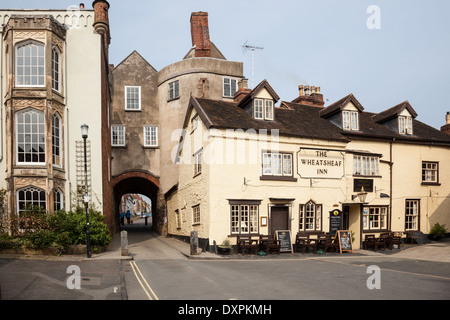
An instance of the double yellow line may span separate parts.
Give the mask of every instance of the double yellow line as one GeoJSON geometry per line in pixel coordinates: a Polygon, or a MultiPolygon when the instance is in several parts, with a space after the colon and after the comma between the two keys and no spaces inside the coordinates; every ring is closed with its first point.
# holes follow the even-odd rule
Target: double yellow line
{"type": "Polygon", "coordinates": [[[150,286],[143,275],[142,274],[140,270],[134,261],[131,261],[131,266],[134,273],[139,283],[143,289],[150,301],[151,300],[159,300],[159,299],[150,286]]]}

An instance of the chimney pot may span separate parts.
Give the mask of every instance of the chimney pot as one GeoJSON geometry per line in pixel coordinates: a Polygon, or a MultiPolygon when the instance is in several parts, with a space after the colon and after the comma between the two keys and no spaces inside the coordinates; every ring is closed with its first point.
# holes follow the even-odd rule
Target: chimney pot
{"type": "Polygon", "coordinates": [[[450,112],[447,112],[446,119],[446,124],[450,124],[450,112]]]}
{"type": "Polygon", "coordinates": [[[315,86],[311,86],[311,94],[314,94],[315,92],[315,86]]]}
{"type": "Polygon", "coordinates": [[[309,92],[310,88],[308,84],[306,87],[305,85],[305,95],[309,95],[309,92]]]}
{"type": "Polygon", "coordinates": [[[299,95],[302,96],[304,95],[304,86],[303,85],[299,85],[298,90],[299,88],[299,95]]]}

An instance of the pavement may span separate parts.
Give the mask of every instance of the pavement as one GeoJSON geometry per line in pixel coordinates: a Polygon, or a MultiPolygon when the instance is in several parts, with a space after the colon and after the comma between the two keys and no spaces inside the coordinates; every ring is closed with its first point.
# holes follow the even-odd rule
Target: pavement
{"type": "MultiPolygon", "coordinates": [[[[353,254],[349,253],[329,253],[322,255],[311,253],[304,254],[300,253],[295,253],[269,254],[266,256],[259,256],[252,254],[243,254],[220,255],[199,250],[198,254],[192,255],[190,251],[190,245],[176,238],[160,235],[152,232],[150,224],[146,226],[143,219],[135,220],[133,224],[123,226],[121,229],[127,231],[128,245],[128,255],[122,255],[121,248],[121,233],[119,232],[114,235],[112,240],[105,252],[96,254],[94,252],[91,259],[87,259],[85,255],[39,256],[27,256],[26,259],[57,260],[69,260],[73,261],[90,260],[135,260],[158,259],[184,259],[211,260],[248,259],[261,259],[312,258],[322,256],[330,257],[335,256],[339,257],[360,255],[361,256],[387,256],[395,258],[441,262],[450,262],[450,238],[445,238],[438,242],[432,242],[423,245],[413,244],[402,245],[400,249],[386,250],[379,250],[377,253],[372,250],[354,250],[353,254]]],[[[19,255],[13,255],[1,254],[0,258],[23,258],[19,255]]]]}
{"type": "MultiPolygon", "coordinates": [[[[152,232],[150,226],[145,226],[142,218],[134,222],[134,224],[124,226],[123,229],[127,231],[129,247],[129,253],[126,257],[121,255],[120,237],[120,233],[115,234],[111,243],[106,252],[97,255],[93,255],[93,259],[115,259],[130,260],[151,259],[158,258],[153,250],[148,250],[153,243],[158,242],[162,242],[172,249],[170,250],[165,250],[164,255],[166,257],[171,255],[176,258],[177,253],[188,259],[207,260],[251,259],[272,259],[295,258],[307,258],[320,256],[312,253],[308,254],[294,253],[270,254],[266,256],[258,256],[250,254],[242,255],[243,254],[219,255],[208,252],[200,252],[194,256],[190,252],[190,245],[176,238],[160,235],[152,232]]],[[[450,262],[450,238],[445,238],[440,241],[421,245],[415,244],[408,244],[402,245],[400,249],[393,249],[379,250],[377,253],[372,250],[354,250],[353,254],[347,253],[339,254],[327,253],[326,256],[331,256],[335,255],[341,257],[346,255],[381,256],[388,256],[395,258],[441,262],[450,262]]]]}

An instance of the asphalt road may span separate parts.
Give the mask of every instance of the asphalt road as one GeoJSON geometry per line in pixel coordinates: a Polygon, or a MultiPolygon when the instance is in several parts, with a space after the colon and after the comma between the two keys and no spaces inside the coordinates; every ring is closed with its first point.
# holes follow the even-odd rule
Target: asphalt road
{"type": "MultiPolygon", "coordinates": [[[[259,301],[340,300],[450,300],[450,262],[434,261],[405,258],[408,248],[401,258],[391,255],[366,256],[354,254],[327,256],[299,256],[291,258],[273,256],[265,259],[249,258],[214,260],[193,260],[188,258],[168,242],[144,232],[134,234],[130,239],[131,260],[119,260],[115,252],[88,260],[83,257],[34,257],[0,256],[0,299],[5,300],[140,300],[210,301],[215,300],[230,302],[255,300],[259,301]]],[[[433,250],[442,250],[437,245],[433,250]]]]}
{"type": "MultiPolygon", "coordinates": [[[[450,265],[446,263],[408,260],[382,257],[363,257],[306,259],[210,261],[184,260],[146,260],[134,261],[134,269],[139,268],[148,285],[140,288],[133,273],[131,262],[124,262],[125,277],[127,285],[128,298],[134,300],[149,299],[143,288],[151,288],[158,299],[167,300],[323,300],[433,300],[450,300],[450,265]],[[379,289],[368,289],[367,281],[375,272],[368,270],[369,266],[379,266],[379,289]]],[[[150,299],[156,299],[152,295],[150,299]]],[[[374,284],[375,280],[369,283],[374,284]]]]}

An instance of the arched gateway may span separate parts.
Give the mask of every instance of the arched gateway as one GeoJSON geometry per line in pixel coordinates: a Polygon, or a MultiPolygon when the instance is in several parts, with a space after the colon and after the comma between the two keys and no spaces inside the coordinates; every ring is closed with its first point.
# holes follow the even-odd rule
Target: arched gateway
{"type": "Polygon", "coordinates": [[[120,222],[119,217],[119,206],[122,196],[129,193],[141,194],[147,196],[151,201],[153,220],[153,231],[161,233],[164,224],[162,211],[163,212],[162,204],[158,200],[160,192],[160,186],[159,179],[150,173],[145,171],[128,171],[113,177],[114,208],[113,209],[115,230],[119,230],[119,226],[120,222]]]}

